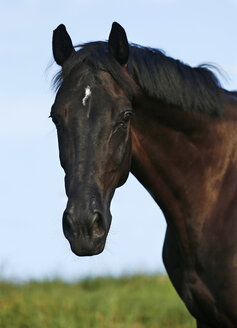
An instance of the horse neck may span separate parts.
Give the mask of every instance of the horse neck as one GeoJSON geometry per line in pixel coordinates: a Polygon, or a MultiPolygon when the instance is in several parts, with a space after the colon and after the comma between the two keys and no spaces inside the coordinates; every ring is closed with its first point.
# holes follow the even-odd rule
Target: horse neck
{"type": "Polygon", "coordinates": [[[217,215],[221,205],[223,211],[227,206],[228,194],[233,191],[236,195],[236,182],[237,174],[236,168],[237,158],[237,137],[236,128],[237,116],[233,106],[226,109],[224,118],[215,118],[202,114],[194,114],[178,110],[171,106],[165,105],[154,100],[142,98],[134,102],[135,116],[131,126],[132,142],[132,162],[131,171],[150,193],[162,210],[166,218],[167,223],[171,225],[184,237],[184,230],[191,229],[190,233],[199,234],[206,220],[211,219],[217,215]]]}

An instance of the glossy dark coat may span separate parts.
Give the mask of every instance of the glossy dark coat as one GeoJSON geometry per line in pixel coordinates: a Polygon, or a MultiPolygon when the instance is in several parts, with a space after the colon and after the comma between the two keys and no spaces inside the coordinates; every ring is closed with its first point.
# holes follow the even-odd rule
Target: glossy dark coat
{"type": "Polygon", "coordinates": [[[59,87],[51,113],[52,118],[57,127],[61,165],[65,171],[65,182],[68,204],[63,216],[63,229],[74,253],[78,255],[94,255],[103,251],[111,221],[110,205],[115,189],[126,181],[130,170],[149,192],[162,210],[167,222],[167,229],[163,252],[163,260],[169,276],[175,288],[190,312],[196,319],[198,328],[237,327],[237,161],[237,95],[223,90],[214,75],[205,67],[193,68],[167,57],[156,50],[128,44],[125,32],[119,24],[113,23],[108,43],[100,42],[84,45],[76,52],[64,26],[60,25],[54,32],[53,43],[54,60],[63,67],[55,80],[59,87]]]}

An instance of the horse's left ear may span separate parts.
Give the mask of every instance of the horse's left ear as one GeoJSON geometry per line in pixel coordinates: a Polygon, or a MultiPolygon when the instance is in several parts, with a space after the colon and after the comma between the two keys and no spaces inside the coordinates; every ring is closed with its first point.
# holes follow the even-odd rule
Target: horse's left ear
{"type": "Polygon", "coordinates": [[[125,30],[124,31],[123,27],[119,24],[115,22],[112,25],[111,31],[109,36],[108,45],[109,51],[112,56],[118,61],[120,65],[124,66],[127,64],[129,56],[129,46],[125,30]]]}
{"type": "Polygon", "coordinates": [[[65,61],[69,58],[71,54],[75,51],[70,37],[64,25],[62,24],[61,24],[54,30],[53,35],[53,42],[52,40],[53,46],[53,52],[54,58],[57,64],[61,66],[63,65],[65,61]]]}

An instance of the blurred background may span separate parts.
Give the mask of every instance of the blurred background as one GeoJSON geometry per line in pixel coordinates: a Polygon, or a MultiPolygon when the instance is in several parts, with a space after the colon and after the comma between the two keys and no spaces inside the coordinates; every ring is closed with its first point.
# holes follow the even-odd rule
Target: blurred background
{"type": "Polygon", "coordinates": [[[86,277],[94,277],[104,275],[120,276],[124,274],[165,272],[162,262],[161,254],[166,225],[161,211],[145,190],[132,175],[124,186],[117,190],[112,205],[113,221],[104,252],[100,255],[89,258],[77,258],[70,250],[69,245],[63,235],[61,220],[66,201],[64,190],[64,174],[59,164],[56,131],[51,121],[48,117],[55,95],[51,88],[51,79],[59,68],[53,63],[51,46],[52,32],[59,24],[64,23],[75,45],[83,42],[108,39],[112,22],[117,21],[125,28],[129,41],[143,45],[163,49],[167,55],[177,58],[193,66],[203,63],[214,63],[224,70],[224,78],[220,79],[227,89],[237,89],[237,0],[132,0],[128,1],[94,0],[49,1],[35,0],[9,1],[0,2],[0,34],[1,38],[0,57],[1,72],[0,89],[0,146],[1,154],[0,169],[1,203],[0,226],[0,278],[26,281],[30,279],[60,278],[69,281],[86,277]]]}

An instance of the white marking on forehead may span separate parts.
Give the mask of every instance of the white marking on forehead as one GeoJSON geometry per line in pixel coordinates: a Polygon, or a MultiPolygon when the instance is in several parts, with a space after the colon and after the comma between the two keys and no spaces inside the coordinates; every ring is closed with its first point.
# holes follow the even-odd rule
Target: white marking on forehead
{"type": "Polygon", "coordinates": [[[90,86],[87,86],[85,89],[85,95],[83,99],[82,98],[82,102],[83,106],[86,106],[86,103],[88,99],[91,95],[91,91],[90,86]]]}

